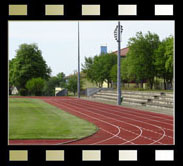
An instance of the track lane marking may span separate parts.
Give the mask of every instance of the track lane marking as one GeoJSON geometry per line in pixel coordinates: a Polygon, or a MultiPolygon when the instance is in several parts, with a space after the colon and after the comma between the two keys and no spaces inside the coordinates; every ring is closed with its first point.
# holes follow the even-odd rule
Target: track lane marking
{"type": "MultiPolygon", "coordinates": [[[[126,114],[134,116],[145,119],[158,122],[164,124],[171,125],[172,127],[173,124],[165,122],[163,122],[159,120],[152,119],[144,117],[138,116],[140,115],[135,115],[131,113],[128,113],[128,111],[126,112],[125,113],[124,110],[127,111],[125,109],[120,111],[123,111],[123,112],[120,112],[116,110],[112,110],[111,113],[113,111],[114,112],[123,113],[121,114],[126,114]]],[[[104,108],[102,106],[96,105],[98,106],[104,108]]],[[[85,104],[88,105],[90,104],[85,104]]]]}
{"type": "MultiPolygon", "coordinates": [[[[155,144],[156,142],[160,144],[164,144],[158,141],[161,140],[164,136],[165,133],[163,133],[163,134],[158,140],[154,140],[150,138],[149,140],[149,138],[141,135],[142,137],[147,139],[148,138],[148,140],[154,141],[150,144],[155,144]]],[[[112,118],[110,117],[108,117],[104,115],[99,114],[99,115],[104,116],[111,119],[112,118]]],[[[117,121],[120,121],[121,123],[121,120],[117,120],[113,118],[112,119],[113,119],[117,121]]],[[[87,112],[91,112],[92,111],[87,111],[87,112]]],[[[97,111],[99,111],[98,108],[97,111]]],[[[70,104],[72,103],[67,103],[70,104]]],[[[79,104],[78,102],[77,105],[79,104]]],[[[77,108],[79,109],[78,106],[77,108]]],[[[84,109],[86,108],[81,108],[84,109]]],[[[127,123],[129,122],[124,122],[127,123]]],[[[95,112],[94,114],[96,114],[95,112]]],[[[65,104],[65,103],[64,102],[64,104],[65,104]]],[[[76,103],[75,102],[75,104],[76,104],[76,103]]],[[[93,109],[94,109],[94,108],[93,107],[93,109]]],[[[95,108],[95,110],[96,110],[96,109],[95,108]]],[[[94,112],[92,112],[92,113],[93,113],[94,112]]],[[[141,128],[142,128],[142,127],[141,126],[141,128]]],[[[160,134],[160,133],[159,132],[159,134],[160,134]]],[[[137,135],[137,137],[138,137],[138,136],[137,135]]],[[[137,139],[137,138],[136,137],[136,139],[137,139]]]]}
{"type": "MultiPolygon", "coordinates": [[[[150,130],[142,127],[144,130],[150,131],[150,132],[153,132],[153,133],[160,134],[161,133],[155,132],[156,131],[150,130]]],[[[172,129],[168,129],[169,128],[161,127],[164,130],[174,131],[172,129]]],[[[123,114],[123,112],[119,112],[114,110],[114,109],[113,112],[117,112],[117,113],[120,113],[123,114]]],[[[173,139],[174,138],[168,135],[164,135],[168,137],[173,139]]],[[[104,112],[109,113],[108,111],[104,111],[104,112]]],[[[110,114],[117,115],[112,113],[110,114]]],[[[132,120],[134,120],[133,118],[132,120]]],[[[147,124],[148,122],[146,122],[147,124]]],[[[122,117],[122,116],[119,116],[122,117]]],[[[152,124],[152,123],[149,123],[152,124]]],[[[112,111],[111,111],[112,112],[112,111]]],[[[124,117],[123,117],[124,118],[124,117]]],[[[128,118],[129,119],[129,118],[128,118]]]]}
{"type": "MultiPolygon", "coordinates": [[[[144,122],[137,120],[126,117],[123,117],[119,115],[117,115],[113,113],[109,113],[109,111],[103,111],[96,109],[98,108],[92,108],[95,110],[99,112],[106,112],[104,113],[109,114],[120,117],[132,120],[133,121],[138,121],[138,122],[147,124],[152,126],[158,128],[163,131],[163,135],[166,136],[168,135],[164,134],[165,132],[163,128],[159,126],[146,122],[144,122]]],[[[153,130],[151,130],[153,133],[158,133],[153,130]]],[[[142,127],[141,127],[143,129],[147,129],[142,127]]],[[[117,119],[112,118],[115,120],[117,119]]],[[[77,105],[79,104],[78,102],[77,105]]],[[[150,129],[147,130],[149,131],[150,129]]],[[[119,119],[118,121],[120,121],[119,119]]],[[[91,108],[90,109],[91,111],[91,108]]]]}
{"type": "MultiPolygon", "coordinates": [[[[159,141],[165,136],[165,132],[163,132],[163,135],[158,140],[153,140],[152,138],[151,140],[153,140],[153,142],[151,144],[154,144],[154,143],[159,142],[160,143],[159,141]]],[[[154,125],[156,127],[160,129],[163,131],[159,126],[156,126],[154,125]]],[[[129,124],[128,122],[123,122],[129,124]]],[[[104,115],[101,115],[100,113],[99,115],[104,116],[104,115]]],[[[71,104],[71,103],[67,103],[67,104],[71,104]]],[[[91,112],[91,111],[87,111],[87,112],[91,112]]],[[[94,114],[97,114],[97,113],[94,113],[94,114]]],[[[106,117],[109,118],[109,117],[105,116],[106,117]]],[[[117,120],[113,118],[112,119],[117,120]]],[[[83,110],[84,108],[82,108],[83,110]]],[[[120,120],[118,120],[119,122],[120,120]]],[[[131,126],[132,124],[130,124],[131,126]]],[[[163,144],[162,142],[161,144],[163,144]]],[[[62,103],[65,104],[65,103],[62,103]]],[[[76,108],[79,109],[79,108],[76,108]]],[[[58,101],[57,101],[58,102],[58,101]]],[[[60,104],[60,103],[59,104],[60,104]]],[[[93,113],[93,112],[92,113],[93,113]]],[[[111,119],[111,118],[110,118],[111,119]]],[[[151,124],[150,124],[151,125],[151,124]]],[[[135,125],[136,126],[136,125],[135,125]]],[[[152,126],[153,126],[153,125],[152,126]]],[[[144,137],[144,136],[143,137],[144,137]]]]}
{"type": "MultiPolygon", "coordinates": [[[[108,104],[106,104],[108,106],[111,108],[116,108],[120,111],[119,109],[123,109],[128,112],[130,113],[134,113],[134,110],[136,114],[138,114],[142,115],[140,114],[144,115],[149,116],[163,120],[165,120],[164,117],[159,117],[157,114],[159,113],[150,112],[146,112],[143,110],[137,110],[134,108],[127,108],[124,106],[125,107],[120,107],[120,108],[116,106],[108,104]],[[149,115],[152,114],[154,115],[149,115]],[[137,112],[138,111],[140,112],[137,112]],[[148,114],[149,113],[151,114],[148,114]]],[[[104,103],[101,103],[93,101],[83,99],[79,99],[86,102],[96,103],[94,104],[101,105],[99,104],[104,105],[105,105],[104,103]]],[[[168,119],[173,117],[167,115],[161,114],[159,115],[164,116],[166,116],[166,120],[169,121],[173,121],[173,119],[168,119]]]]}
{"type": "MultiPolygon", "coordinates": [[[[164,138],[165,135],[166,137],[165,131],[160,127],[156,125],[145,122],[141,122],[144,123],[145,123],[155,127],[158,128],[163,131],[163,133],[161,137],[157,140],[153,140],[155,141],[151,144],[153,144],[160,141],[160,140],[164,138]]],[[[116,114],[111,113],[104,111],[99,110],[96,108],[92,108],[95,110],[99,112],[104,112],[110,114],[112,114],[116,116],[116,114]]],[[[79,104],[79,106],[83,106],[81,105],[83,104],[77,103],[74,104],[77,105],[79,104]]],[[[104,115],[101,115],[106,117],[108,118],[110,118],[104,115]]],[[[135,119],[127,118],[133,120],[135,119]]],[[[91,112],[92,111],[87,111],[87,112],[91,112]]],[[[117,121],[117,120],[113,118],[113,119],[117,121]]],[[[67,103],[70,104],[72,103],[67,103]]],[[[134,120],[137,121],[139,120],[134,120]]],[[[83,109],[85,109],[84,107],[83,109]]],[[[91,110],[91,108],[89,109],[91,110]]],[[[95,112],[94,114],[96,114],[95,112]]],[[[102,114],[98,114],[100,115],[102,114]]],[[[118,121],[120,121],[119,119],[118,121]]]]}
{"type": "MultiPolygon", "coordinates": [[[[116,127],[114,126],[118,126],[116,128],[118,127],[119,129],[119,126],[113,124],[102,120],[88,115],[84,113],[74,110],[74,112],[77,112],[81,114],[85,114],[84,115],[92,118],[102,122],[105,123],[109,124],[110,125],[116,127]]],[[[127,142],[131,142],[133,145],[134,143],[129,140],[126,140],[127,142]]],[[[121,139],[125,140],[124,138],[120,137],[121,139]]],[[[60,105],[60,103],[56,103],[56,104],[60,105]]],[[[103,142],[106,140],[102,140],[103,142]]],[[[108,137],[107,140],[109,140],[108,137]]],[[[56,102],[52,102],[54,103],[56,102]]],[[[68,107],[67,105],[66,107],[68,107]]],[[[112,132],[111,134],[113,134],[112,132]]],[[[72,111],[73,111],[73,110],[72,109],[72,111]]],[[[137,126],[137,128],[138,128],[138,127],[137,126]]],[[[140,130],[141,132],[141,129],[140,130]]]]}

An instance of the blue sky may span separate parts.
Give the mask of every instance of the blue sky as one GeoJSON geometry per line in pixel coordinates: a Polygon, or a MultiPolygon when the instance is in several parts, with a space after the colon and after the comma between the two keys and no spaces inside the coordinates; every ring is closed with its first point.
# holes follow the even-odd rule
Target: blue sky
{"type": "MultiPolygon", "coordinates": [[[[20,44],[26,43],[30,44],[33,43],[37,43],[38,47],[42,51],[42,55],[52,70],[52,75],[56,75],[60,72],[63,72],[67,75],[72,74],[77,68],[78,45],[77,40],[77,21],[9,21],[9,60],[16,56],[16,51],[20,44]]],[[[117,43],[114,38],[114,30],[118,22],[116,21],[80,21],[80,49],[81,63],[84,63],[84,57],[91,57],[100,54],[100,46],[107,45],[108,52],[117,51],[117,43]]],[[[170,35],[174,35],[174,21],[120,21],[123,28],[121,48],[127,47],[128,39],[135,36],[136,32],[142,31],[143,33],[147,33],[148,31],[159,34],[160,40],[162,40],[170,35]]]]}

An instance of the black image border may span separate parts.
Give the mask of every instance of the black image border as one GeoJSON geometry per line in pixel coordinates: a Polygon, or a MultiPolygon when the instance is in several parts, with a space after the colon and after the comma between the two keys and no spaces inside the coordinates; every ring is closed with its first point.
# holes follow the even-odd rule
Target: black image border
{"type": "MultiPolygon", "coordinates": [[[[0,4],[0,54],[0,88],[1,88],[0,92],[1,97],[0,102],[0,124],[1,128],[0,137],[0,164],[7,166],[26,165],[24,166],[43,165],[45,166],[58,165],[68,166],[73,165],[85,165],[89,166],[94,164],[97,166],[111,165],[115,166],[122,165],[132,165],[145,166],[151,164],[155,166],[162,165],[160,166],[179,165],[183,162],[183,153],[182,146],[183,134],[182,111],[177,109],[176,104],[174,105],[175,113],[175,145],[135,145],[131,146],[127,145],[116,146],[108,145],[101,146],[97,145],[94,146],[88,145],[47,146],[14,146],[8,145],[8,99],[8,21],[15,20],[32,20],[36,21],[43,20],[58,20],[62,21],[71,20],[121,20],[175,20],[175,44],[178,41],[179,35],[177,35],[177,12],[176,14],[177,3],[173,0],[109,0],[111,1],[103,0],[7,0],[4,4],[0,4]],[[28,4],[28,16],[8,16],[8,4],[28,4]],[[154,16],[154,4],[174,4],[174,12],[173,16],[154,16]],[[9,162],[9,150],[24,150],[24,149],[29,151],[29,160],[26,162],[9,162]],[[62,162],[45,162],[45,150],[65,150],[65,160],[62,162]],[[64,4],[64,16],[44,16],[45,10],[44,8],[45,4],[64,4]],[[81,4],[100,4],[101,8],[100,7],[101,16],[81,16],[81,4]],[[137,4],[137,16],[118,16],[118,4],[137,4]],[[118,150],[131,150],[138,150],[138,161],[118,161],[118,150]],[[87,162],[82,161],[82,150],[101,150],[101,161],[87,162]],[[155,150],[174,150],[174,161],[155,161],[155,150]]],[[[176,101],[178,81],[175,81],[175,97],[174,101],[176,101]]],[[[180,47],[176,44],[175,48],[175,53],[179,52],[180,47]]],[[[176,75],[175,76],[175,80],[177,80],[176,75]]]]}

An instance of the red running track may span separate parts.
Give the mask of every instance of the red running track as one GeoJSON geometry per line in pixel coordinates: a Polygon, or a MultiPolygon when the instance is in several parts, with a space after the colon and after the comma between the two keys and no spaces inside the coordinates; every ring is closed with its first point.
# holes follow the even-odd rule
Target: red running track
{"type": "MultiPolygon", "coordinates": [[[[54,140],[51,142],[44,140],[44,144],[55,144],[62,145],[60,144],[85,145],[156,145],[172,145],[174,140],[174,120],[172,116],[139,110],[125,107],[106,104],[80,99],[68,97],[33,97],[38,98],[61,109],[81,118],[87,120],[96,125],[99,129],[95,134],[89,137],[79,140],[54,140]]],[[[24,140],[10,140],[10,144],[30,144],[24,140]]],[[[30,143],[33,144],[41,144],[40,142],[35,142],[38,140],[30,140],[30,143]]]]}

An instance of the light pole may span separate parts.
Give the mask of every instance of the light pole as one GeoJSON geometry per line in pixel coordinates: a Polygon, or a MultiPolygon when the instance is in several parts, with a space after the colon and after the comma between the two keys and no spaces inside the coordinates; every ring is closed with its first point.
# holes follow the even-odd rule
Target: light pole
{"type": "Polygon", "coordinates": [[[78,98],[80,98],[80,35],[79,31],[80,33],[79,28],[79,20],[78,23],[78,74],[77,87],[78,94],[78,98]]]}
{"type": "Polygon", "coordinates": [[[121,59],[120,54],[121,34],[123,30],[123,28],[120,24],[120,21],[118,21],[118,25],[116,27],[114,31],[114,37],[115,39],[118,43],[118,49],[117,64],[117,95],[118,93],[117,104],[120,105],[121,105],[122,100],[121,89],[121,81],[120,68],[121,64],[120,63],[120,57],[121,59]]]}

